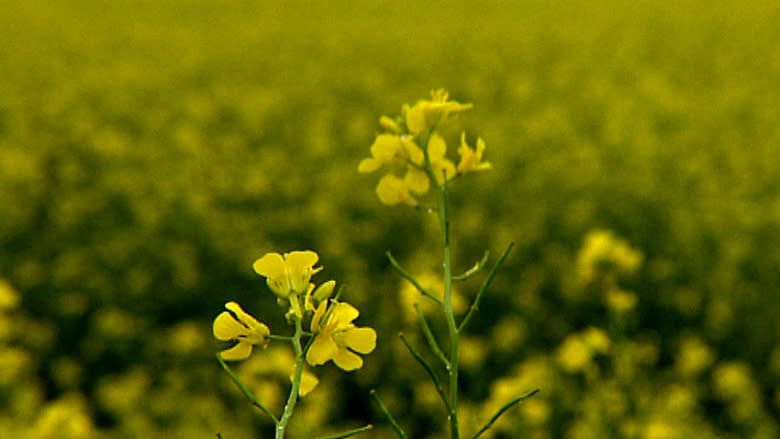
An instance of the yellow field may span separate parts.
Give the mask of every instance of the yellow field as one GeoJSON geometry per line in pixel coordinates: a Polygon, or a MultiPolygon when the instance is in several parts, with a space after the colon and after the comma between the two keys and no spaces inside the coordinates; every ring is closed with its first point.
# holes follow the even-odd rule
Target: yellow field
{"type": "MultiPolygon", "coordinates": [[[[462,429],[468,434],[510,396],[538,387],[542,393],[508,413],[483,438],[774,438],[780,435],[780,124],[780,4],[773,1],[649,1],[395,2],[125,1],[69,0],[57,2],[0,0],[0,280],[0,431],[3,437],[118,438],[270,437],[271,423],[247,404],[213,358],[222,345],[213,340],[210,323],[228,300],[237,300],[282,334],[288,328],[263,280],[252,271],[252,262],[266,252],[313,248],[361,311],[360,322],[376,328],[380,342],[361,370],[343,375],[330,366],[318,369],[322,385],[304,399],[289,437],[305,438],[371,423],[377,427],[364,437],[395,437],[367,393],[376,388],[412,437],[444,438],[445,415],[424,373],[398,341],[398,331],[420,337],[404,298],[407,288],[384,257],[388,249],[418,276],[439,272],[435,217],[420,209],[381,206],[374,192],[377,178],[356,172],[379,128],[377,119],[444,86],[456,100],[475,104],[461,122],[469,138],[483,137],[493,169],[452,186],[452,229],[455,267],[464,271],[488,249],[494,259],[511,240],[516,246],[483,302],[462,347],[462,429]]],[[[271,406],[280,407],[287,388],[288,353],[271,347],[236,368],[271,406]]],[[[479,284],[465,282],[457,291],[467,301],[479,284]]]]}

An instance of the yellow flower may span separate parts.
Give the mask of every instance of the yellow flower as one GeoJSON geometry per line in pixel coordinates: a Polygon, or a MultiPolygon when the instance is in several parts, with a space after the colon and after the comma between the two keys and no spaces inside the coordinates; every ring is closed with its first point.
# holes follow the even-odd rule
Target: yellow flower
{"type": "Polygon", "coordinates": [[[611,345],[611,341],[608,336],[603,330],[593,327],[588,327],[582,333],[569,335],[558,349],[558,362],[565,371],[570,372],[576,372],[585,370],[596,354],[606,354],[609,350],[611,345]]]}
{"type": "Polygon", "coordinates": [[[358,170],[361,173],[371,173],[386,165],[397,167],[405,166],[410,163],[417,165],[421,165],[424,160],[423,152],[409,136],[401,136],[393,134],[379,134],[370,148],[372,157],[362,160],[359,165],[358,170]]]}
{"type": "Polygon", "coordinates": [[[461,135],[461,144],[458,150],[460,156],[460,160],[457,166],[458,173],[463,174],[469,172],[481,171],[493,168],[490,162],[482,162],[482,157],[485,146],[485,142],[480,138],[477,139],[476,149],[471,148],[466,142],[465,133],[464,131],[461,135]]]}
{"type": "Polygon", "coordinates": [[[363,366],[363,360],[355,352],[362,354],[367,354],[373,351],[376,345],[376,332],[371,327],[357,327],[351,322],[359,316],[358,310],[348,303],[342,302],[335,302],[330,308],[327,302],[322,302],[317,309],[311,321],[311,331],[316,335],[306,355],[306,361],[313,366],[322,365],[331,359],[341,370],[350,371],[358,369],[363,366]]]}
{"type": "Polygon", "coordinates": [[[253,267],[256,273],[267,278],[267,283],[270,289],[278,296],[282,298],[288,298],[290,294],[305,294],[308,290],[311,276],[320,271],[322,267],[313,268],[318,260],[318,254],[307,249],[306,251],[295,251],[281,255],[277,253],[268,253],[254,262],[253,267]]]}
{"type": "Polygon", "coordinates": [[[0,279],[0,310],[10,309],[14,308],[18,305],[19,301],[19,295],[9,283],[3,279],[0,279]]]}
{"type": "Polygon", "coordinates": [[[220,355],[225,361],[233,361],[242,360],[248,358],[251,354],[253,345],[261,345],[265,346],[268,342],[269,328],[244,311],[237,303],[230,301],[224,307],[229,311],[224,311],[217,316],[213,323],[213,334],[218,340],[225,341],[237,341],[237,344],[230,348],[222,351],[220,355]]]}
{"type": "Polygon", "coordinates": [[[403,110],[408,130],[415,135],[432,128],[447,119],[450,114],[465,111],[472,108],[472,104],[462,104],[455,101],[448,101],[448,93],[442,89],[431,91],[432,100],[420,100],[412,106],[404,106],[403,110]]]}
{"type": "Polygon", "coordinates": [[[445,175],[447,180],[451,179],[455,176],[456,170],[455,166],[450,160],[446,158],[446,142],[439,134],[434,133],[430,136],[427,148],[432,171],[436,178],[438,183],[443,184],[445,175]]]}

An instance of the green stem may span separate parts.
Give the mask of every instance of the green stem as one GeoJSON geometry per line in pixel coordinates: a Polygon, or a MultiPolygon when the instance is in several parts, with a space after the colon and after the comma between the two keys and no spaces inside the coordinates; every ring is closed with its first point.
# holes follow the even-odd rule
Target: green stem
{"type": "Polygon", "coordinates": [[[371,430],[373,429],[373,425],[369,424],[362,427],[357,428],[337,434],[318,438],[320,439],[343,439],[354,436],[360,433],[371,430]]]}
{"type": "Polygon", "coordinates": [[[437,342],[430,328],[424,315],[416,303],[414,307],[422,330],[431,350],[440,360],[445,367],[448,367],[450,363],[439,347],[437,342]]]}
{"type": "Polygon", "coordinates": [[[423,367],[426,371],[433,382],[438,393],[448,411],[449,411],[449,403],[447,398],[444,393],[439,379],[431,367],[424,358],[408,341],[403,334],[399,334],[402,341],[412,355],[423,367]]]}
{"type": "Polygon", "coordinates": [[[391,426],[396,433],[399,439],[408,439],[405,433],[396,420],[389,411],[380,398],[374,389],[370,390],[370,394],[373,398],[388,421],[390,422],[391,426]]]}
{"type": "Polygon", "coordinates": [[[450,439],[459,439],[459,431],[457,410],[458,394],[458,386],[459,334],[453,308],[452,289],[452,265],[449,238],[448,193],[446,182],[447,175],[443,175],[443,184],[437,186],[437,196],[439,219],[443,245],[444,308],[448,331],[450,345],[449,356],[449,364],[447,368],[449,375],[449,392],[448,417],[450,428],[450,439]]]}
{"type": "Polygon", "coordinates": [[[540,389],[535,389],[523,395],[517,397],[509,401],[502,406],[472,437],[471,439],[476,439],[489,429],[499,418],[501,415],[515,405],[524,401],[538,393],[540,389]]]}
{"type": "Polygon", "coordinates": [[[472,303],[466,315],[461,322],[458,328],[458,332],[462,331],[472,316],[478,309],[481,298],[491,284],[492,281],[498,270],[503,264],[514,244],[515,243],[510,243],[498,259],[485,280],[472,303]]]}
{"type": "Polygon", "coordinates": [[[407,271],[402,267],[389,251],[387,251],[386,255],[391,263],[391,264],[399,273],[403,277],[408,281],[423,295],[427,297],[435,302],[440,305],[443,305],[442,301],[438,298],[430,293],[422,287],[416,279],[407,271]]]}
{"type": "Polygon", "coordinates": [[[303,349],[301,345],[301,338],[303,334],[302,321],[297,315],[293,315],[293,319],[295,326],[295,332],[291,340],[296,360],[293,381],[283,413],[276,426],[275,439],[283,439],[290,419],[292,415],[298,399],[300,385],[304,364],[304,358],[303,349]]]}

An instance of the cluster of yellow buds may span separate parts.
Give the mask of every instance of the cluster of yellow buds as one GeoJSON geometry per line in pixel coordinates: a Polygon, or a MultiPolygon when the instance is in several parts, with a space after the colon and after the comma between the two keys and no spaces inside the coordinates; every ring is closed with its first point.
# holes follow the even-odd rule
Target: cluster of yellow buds
{"type": "Polygon", "coordinates": [[[418,197],[428,193],[432,180],[438,185],[466,173],[491,169],[491,163],[481,161],[486,144],[481,138],[477,139],[475,148],[467,143],[465,132],[461,134],[458,152],[460,157],[457,165],[447,157],[447,144],[438,129],[448,121],[451,115],[470,110],[472,105],[448,100],[448,93],[441,89],[431,91],[431,100],[421,100],[413,105],[403,105],[401,114],[396,119],[383,115],[379,122],[385,132],[378,134],[370,149],[372,156],[361,161],[358,168],[360,173],[371,173],[385,167],[388,171],[378,182],[376,192],[381,202],[388,205],[406,204],[412,206],[418,206],[418,197]]]}

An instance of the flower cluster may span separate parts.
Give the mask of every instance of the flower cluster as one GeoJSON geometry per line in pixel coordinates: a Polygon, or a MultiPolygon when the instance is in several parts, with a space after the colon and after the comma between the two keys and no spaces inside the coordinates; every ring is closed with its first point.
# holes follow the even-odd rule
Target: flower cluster
{"type": "Polygon", "coordinates": [[[447,142],[437,130],[454,114],[470,110],[472,105],[448,100],[448,94],[442,89],[431,91],[431,100],[421,100],[411,106],[404,105],[400,116],[394,119],[383,115],[379,122],[385,132],[378,134],[370,149],[371,157],[361,160],[357,170],[362,173],[371,173],[383,168],[389,170],[378,182],[376,192],[381,202],[388,205],[406,204],[412,206],[418,206],[418,197],[428,193],[432,179],[438,185],[466,173],[491,169],[491,163],[482,161],[485,144],[481,138],[477,139],[475,148],[467,143],[465,132],[461,134],[458,152],[460,158],[457,165],[447,157],[447,142]]]}
{"type": "MultiPolygon", "coordinates": [[[[307,250],[282,254],[269,252],[254,262],[253,267],[256,273],[265,278],[268,286],[277,297],[279,304],[287,308],[287,320],[301,322],[307,315],[312,315],[310,324],[312,340],[305,354],[306,362],[312,366],[319,366],[331,360],[342,370],[352,371],[362,367],[363,361],[358,354],[370,354],[376,347],[376,332],[370,327],[357,327],[352,323],[360,313],[354,306],[331,298],[335,289],[336,281],[330,280],[317,286],[311,282],[311,277],[323,269],[315,266],[319,259],[317,253],[307,250]]],[[[220,352],[220,357],[226,361],[244,360],[250,356],[254,346],[267,346],[272,337],[269,327],[244,311],[238,303],[230,301],[225,306],[226,310],[220,313],[213,322],[213,334],[219,341],[233,341],[234,345],[220,352]]],[[[304,370],[299,393],[305,396],[317,383],[317,377],[304,370]]]]}

